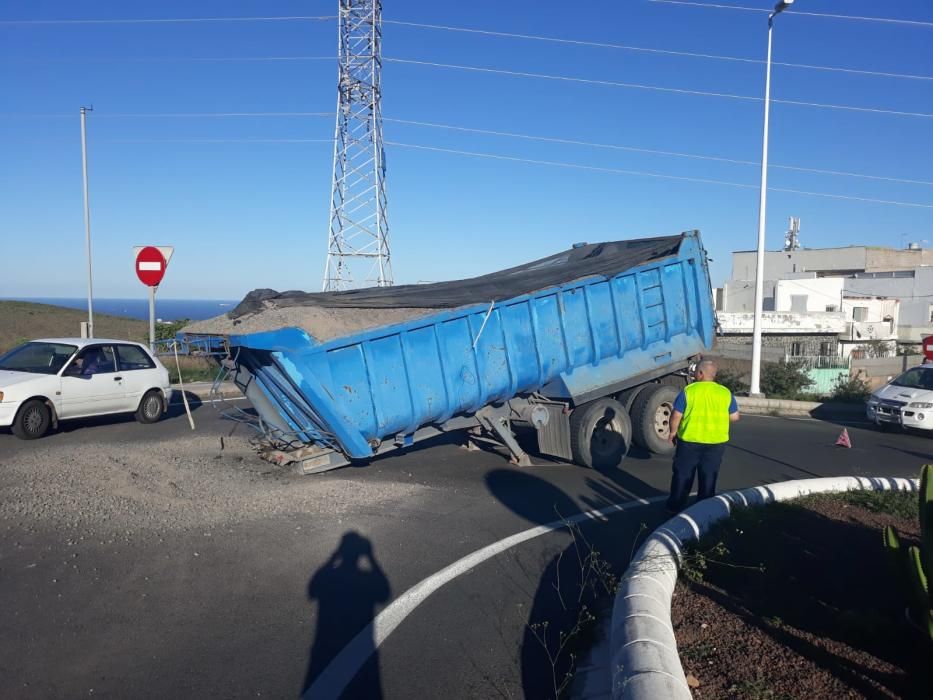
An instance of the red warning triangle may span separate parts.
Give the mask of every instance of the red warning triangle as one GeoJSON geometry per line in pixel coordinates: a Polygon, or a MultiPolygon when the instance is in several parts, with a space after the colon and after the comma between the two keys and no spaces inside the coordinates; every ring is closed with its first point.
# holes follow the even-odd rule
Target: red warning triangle
{"type": "Polygon", "coordinates": [[[835,446],[841,446],[846,448],[850,448],[852,447],[849,435],[846,428],[843,428],[836,442],[835,441],[835,446]]]}

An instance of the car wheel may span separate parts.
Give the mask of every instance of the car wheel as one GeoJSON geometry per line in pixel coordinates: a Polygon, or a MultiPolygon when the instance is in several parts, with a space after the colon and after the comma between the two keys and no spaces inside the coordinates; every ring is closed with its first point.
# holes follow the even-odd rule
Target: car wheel
{"type": "Polygon", "coordinates": [[[26,440],[38,439],[46,434],[51,424],[51,414],[47,405],[42,400],[34,399],[26,402],[20,409],[12,425],[12,431],[18,438],[26,440]]]}
{"type": "Polygon", "coordinates": [[[602,398],[580,406],[574,409],[570,417],[571,441],[571,450],[574,462],[582,466],[598,469],[610,469],[618,466],[626,454],[631,443],[632,425],[628,413],[620,402],[609,398],[602,398]]]}
{"type": "Polygon", "coordinates": [[[144,395],[136,412],[136,418],[140,423],[147,424],[155,423],[160,419],[163,412],[163,400],[160,392],[153,390],[144,395]]]}
{"type": "Polygon", "coordinates": [[[670,441],[670,422],[673,412],[673,404],[680,391],[672,386],[660,384],[647,386],[638,396],[631,410],[635,443],[655,454],[664,455],[674,452],[674,445],[670,441]]]}
{"type": "Polygon", "coordinates": [[[879,421],[875,421],[875,428],[881,432],[888,432],[890,428],[889,424],[884,422],[879,421]]]}

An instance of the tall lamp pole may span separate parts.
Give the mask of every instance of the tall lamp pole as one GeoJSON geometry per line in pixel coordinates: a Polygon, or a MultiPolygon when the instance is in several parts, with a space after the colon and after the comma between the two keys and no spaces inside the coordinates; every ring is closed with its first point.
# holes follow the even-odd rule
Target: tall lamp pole
{"type": "Polygon", "coordinates": [[[80,109],[83,181],[84,205],[84,217],[86,240],[87,268],[87,282],[88,290],[87,294],[88,312],[88,337],[94,338],[93,309],[92,262],[90,228],[90,220],[88,190],[87,151],[86,126],[86,113],[94,108],[82,107],[80,109]]]}
{"type": "Polygon", "coordinates": [[[772,40],[773,21],[776,16],[793,4],[794,0],[781,0],[768,17],[768,30],[763,132],[757,249],[754,320],[753,327],[752,361],[750,391],[750,396],[761,396],[760,381],[762,345],[762,322],[764,283],[765,235],[769,125],[772,40]]]}

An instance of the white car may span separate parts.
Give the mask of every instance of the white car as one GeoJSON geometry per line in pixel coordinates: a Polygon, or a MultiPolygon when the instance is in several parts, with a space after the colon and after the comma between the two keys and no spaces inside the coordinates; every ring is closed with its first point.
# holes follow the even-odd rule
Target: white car
{"type": "Polygon", "coordinates": [[[23,439],[40,438],[61,420],[93,416],[134,412],[141,423],[156,423],[168,406],[172,392],[168,371],[144,345],[128,341],[97,339],[58,338],[30,341],[0,356],[0,427],[12,427],[13,434],[23,439]]]}
{"type": "Polygon", "coordinates": [[[867,417],[881,429],[894,425],[923,430],[933,430],[933,364],[925,364],[908,370],[872,393],[866,407],[867,417]]]}

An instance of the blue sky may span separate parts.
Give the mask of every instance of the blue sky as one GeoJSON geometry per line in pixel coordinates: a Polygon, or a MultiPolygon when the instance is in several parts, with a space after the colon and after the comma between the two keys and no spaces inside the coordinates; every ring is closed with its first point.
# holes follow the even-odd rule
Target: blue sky
{"type": "MultiPolygon", "coordinates": [[[[118,114],[334,111],[336,87],[336,22],[269,21],[144,24],[10,24],[15,20],[335,15],[337,0],[125,3],[16,0],[0,5],[0,153],[0,296],[81,296],[86,292],[78,107],[93,104],[89,135],[95,293],[103,298],[145,295],[132,270],[133,244],[175,245],[176,254],[159,294],[165,297],[238,298],[254,287],[319,289],[325,259],[332,150],[328,143],[205,142],[209,139],[329,139],[334,120],[317,117],[216,118],[122,117],[118,114]],[[317,61],[209,62],[190,58],[321,56],[317,61]]],[[[387,146],[390,235],[397,283],[478,275],[548,254],[581,240],[596,241],[701,230],[711,255],[714,284],[729,275],[731,250],[754,248],[758,213],[757,166],[417,127],[386,121],[387,141],[751,185],[747,188],[520,163],[387,146]]],[[[385,117],[751,161],[760,160],[762,102],[463,71],[386,61],[383,78],[385,117]]],[[[914,180],[933,181],[933,81],[775,66],[773,98],[927,114],[909,116],[776,104],[772,105],[771,163],[914,180]]],[[[383,18],[679,51],[764,59],[766,14],[637,1],[585,3],[472,0],[469,4],[384,0],[383,18]]],[[[385,24],[384,56],[755,97],[763,95],[764,65],[469,34],[385,24]]],[[[915,208],[771,191],[768,202],[768,247],[780,247],[789,216],[800,216],[802,242],[810,248],[854,244],[895,245],[933,238],[933,188],[927,185],[771,169],[771,187],[928,205],[915,208]]],[[[933,77],[933,8],[922,0],[891,2],[797,0],[795,10],[921,20],[929,26],[781,15],[775,31],[775,61],[933,77]]],[[[721,0],[766,9],[770,2],[721,0]]]]}

